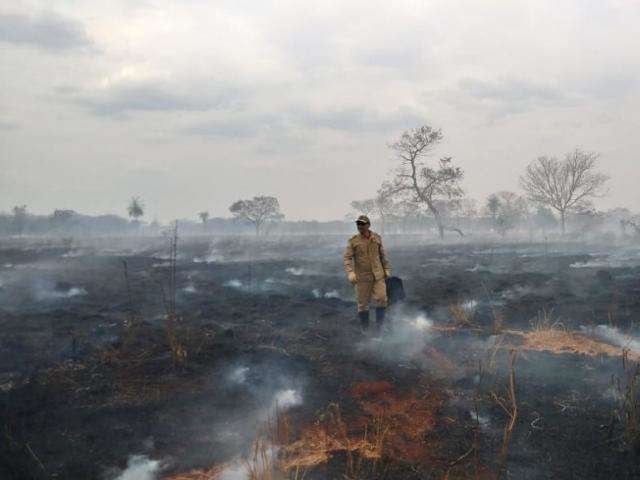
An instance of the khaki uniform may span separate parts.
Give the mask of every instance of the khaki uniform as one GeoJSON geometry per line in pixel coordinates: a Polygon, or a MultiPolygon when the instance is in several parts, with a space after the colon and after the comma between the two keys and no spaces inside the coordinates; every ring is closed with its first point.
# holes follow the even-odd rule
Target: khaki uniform
{"type": "Polygon", "coordinates": [[[347,274],[354,272],[356,276],[356,285],[357,307],[359,312],[368,311],[369,303],[372,298],[376,303],[376,307],[387,307],[387,300],[385,280],[385,271],[389,272],[391,268],[384,249],[381,238],[378,234],[371,232],[369,239],[360,234],[355,235],[349,239],[343,258],[345,270],[347,274]]]}

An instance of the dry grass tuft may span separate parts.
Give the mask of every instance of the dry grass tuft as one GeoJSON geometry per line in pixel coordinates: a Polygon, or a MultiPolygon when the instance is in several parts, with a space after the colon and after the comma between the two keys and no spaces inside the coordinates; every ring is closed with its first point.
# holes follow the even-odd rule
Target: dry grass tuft
{"type": "Polygon", "coordinates": [[[539,329],[527,332],[509,331],[510,334],[518,335],[522,337],[524,341],[520,348],[526,350],[547,351],[559,354],[568,353],[595,356],[605,355],[614,357],[622,355],[623,349],[589,337],[581,333],[554,328],[551,329],[539,329]]]}
{"type": "Polygon", "coordinates": [[[454,325],[457,327],[477,327],[473,320],[475,316],[475,308],[471,307],[471,309],[468,305],[457,303],[452,303],[449,308],[450,313],[453,320],[454,325]]]}
{"type": "Polygon", "coordinates": [[[186,473],[179,474],[167,477],[163,480],[219,480],[221,476],[224,471],[228,466],[227,464],[221,464],[213,467],[209,469],[199,469],[186,473]]]}

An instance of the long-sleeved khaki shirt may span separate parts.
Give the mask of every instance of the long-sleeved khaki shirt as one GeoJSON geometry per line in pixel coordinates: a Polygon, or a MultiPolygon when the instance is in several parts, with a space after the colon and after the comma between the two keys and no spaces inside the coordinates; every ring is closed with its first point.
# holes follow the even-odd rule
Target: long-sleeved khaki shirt
{"type": "Polygon", "coordinates": [[[349,274],[351,272],[355,272],[357,281],[367,281],[380,280],[385,278],[385,271],[390,272],[391,267],[385,252],[380,235],[376,233],[372,232],[368,238],[360,234],[355,235],[349,239],[343,258],[345,271],[349,274]]]}

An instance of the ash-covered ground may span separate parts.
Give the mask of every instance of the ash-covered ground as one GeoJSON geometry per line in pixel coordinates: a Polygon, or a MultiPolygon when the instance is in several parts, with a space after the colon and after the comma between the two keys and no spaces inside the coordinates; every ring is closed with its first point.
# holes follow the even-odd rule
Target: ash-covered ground
{"type": "Polygon", "coordinates": [[[634,324],[640,317],[640,248],[626,245],[457,243],[432,245],[418,238],[385,237],[394,272],[404,280],[408,300],[392,309],[383,336],[362,335],[356,322],[352,287],[346,282],[341,259],[346,237],[314,236],[277,238],[179,238],[175,268],[175,305],[173,309],[172,262],[166,238],[91,239],[70,242],[16,240],[3,243],[0,253],[0,479],[99,479],[104,480],[290,478],[324,479],[343,478],[427,479],[482,478],[549,479],[620,479],[640,477],[640,432],[635,364],[640,356],[640,335],[634,324]]]}

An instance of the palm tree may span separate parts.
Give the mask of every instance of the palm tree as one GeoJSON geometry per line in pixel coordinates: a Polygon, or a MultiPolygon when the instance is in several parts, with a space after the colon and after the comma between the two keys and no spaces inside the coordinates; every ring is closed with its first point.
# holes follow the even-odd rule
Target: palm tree
{"type": "Polygon", "coordinates": [[[131,200],[127,209],[129,217],[137,222],[139,218],[144,215],[144,205],[139,197],[133,197],[131,200]]]}

